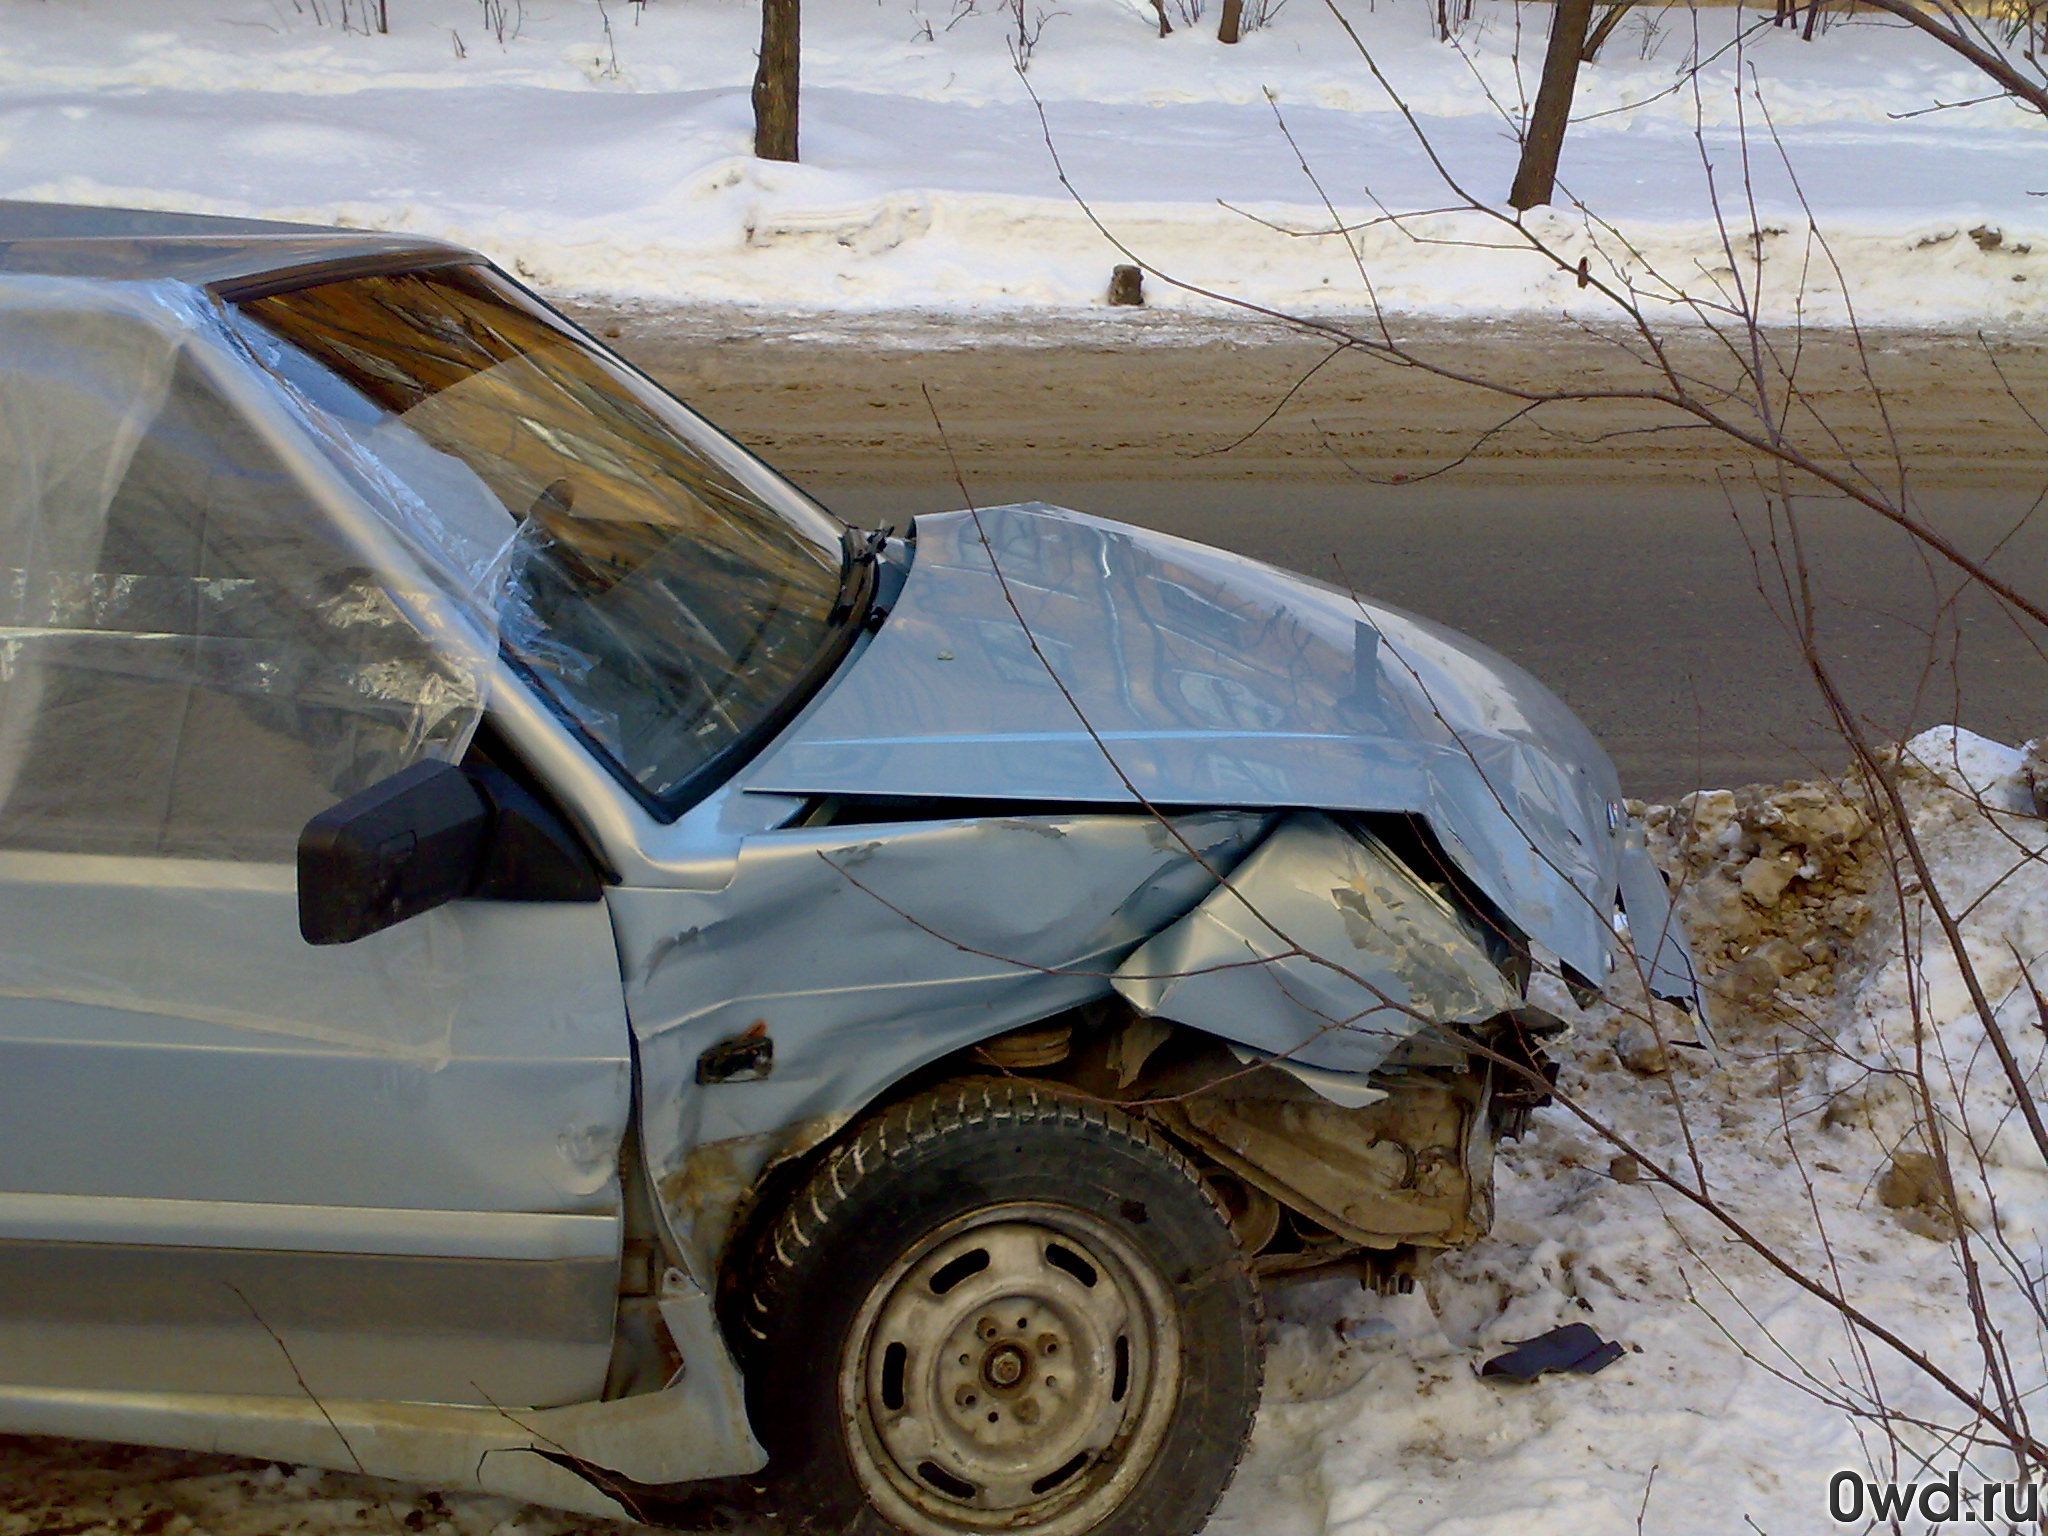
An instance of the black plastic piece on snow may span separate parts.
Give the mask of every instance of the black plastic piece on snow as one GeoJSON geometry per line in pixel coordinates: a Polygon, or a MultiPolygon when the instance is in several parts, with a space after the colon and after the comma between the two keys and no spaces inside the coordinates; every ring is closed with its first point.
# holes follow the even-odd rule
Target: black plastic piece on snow
{"type": "Polygon", "coordinates": [[[1596,1373],[1626,1353],[1622,1345],[1604,1340],[1586,1323],[1571,1323],[1519,1343],[1507,1351],[1485,1362],[1480,1371],[1482,1377],[1497,1377],[1524,1383],[1548,1372],[1596,1373]]]}

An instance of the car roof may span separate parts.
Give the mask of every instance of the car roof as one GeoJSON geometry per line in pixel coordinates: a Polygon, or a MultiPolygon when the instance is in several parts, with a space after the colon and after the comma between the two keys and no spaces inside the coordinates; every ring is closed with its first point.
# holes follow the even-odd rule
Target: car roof
{"type": "Polygon", "coordinates": [[[106,281],[174,280],[210,289],[225,299],[254,297],[329,277],[483,260],[465,248],[417,236],[315,225],[159,211],[0,200],[0,274],[42,275],[106,281]]]}

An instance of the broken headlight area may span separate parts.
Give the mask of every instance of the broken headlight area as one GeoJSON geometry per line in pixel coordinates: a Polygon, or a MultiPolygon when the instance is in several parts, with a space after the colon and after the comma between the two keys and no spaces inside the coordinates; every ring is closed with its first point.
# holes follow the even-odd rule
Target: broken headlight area
{"type": "Polygon", "coordinates": [[[1556,1067],[1543,1055],[1543,1041],[1564,1027],[1537,1009],[1517,1009],[1479,1026],[1421,1028],[1369,1075],[1325,1073],[1247,1051],[1199,1030],[1145,1017],[1112,998],[1075,1011],[1060,1021],[993,1041],[976,1052],[978,1061],[1008,1072],[1053,1078],[1141,1114],[1192,1157],[1262,1278],[1348,1272],[1374,1288],[1405,1290],[1428,1253],[1476,1241],[1492,1224],[1492,1156],[1498,1140],[1521,1133],[1531,1112],[1547,1102],[1556,1067]]]}

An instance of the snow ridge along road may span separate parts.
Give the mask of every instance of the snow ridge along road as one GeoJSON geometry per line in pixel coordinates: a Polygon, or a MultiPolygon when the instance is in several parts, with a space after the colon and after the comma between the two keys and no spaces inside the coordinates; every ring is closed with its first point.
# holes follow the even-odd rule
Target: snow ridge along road
{"type": "MultiPolygon", "coordinates": [[[[483,247],[555,291],[824,309],[924,307],[1017,311],[1099,305],[1118,254],[1057,181],[1048,136],[1079,191],[1128,246],[1184,280],[1285,309],[1358,309],[1363,258],[1380,302],[1400,312],[1452,316],[1595,312],[1599,300],[1472,213],[1437,214],[1451,200],[1398,112],[1324,7],[1302,1],[1232,48],[1216,43],[1210,19],[1158,39],[1151,8],[1134,0],[1074,0],[1047,16],[1026,77],[1012,68],[1005,11],[904,0],[816,9],[805,18],[803,164],[764,164],[748,155],[755,12],[726,0],[525,4],[500,42],[468,0],[394,0],[388,37],[316,24],[339,8],[238,0],[173,9],[145,0],[10,5],[0,21],[0,195],[357,223],[442,236],[483,247]],[[1281,116],[1353,235],[1340,238],[1280,127],[1281,116]]],[[[1871,15],[1836,21],[1809,44],[1743,6],[1637,12],[1583,74],[1558,207],[1528,218],[1570,261],[1615,259],[1630,279],[1655,288],[1649,269],[1701,296],[1750,287],[1773,319],[1885,322],[2022,326],[2048,315],[2048,124],[1999,102],[1895,121],[1892,115],[1982,96],[1982,83],[1935,44],[1871,15]],[[1733,260],[1711,213],[1709,170],[1731,224],[1733,260]],[[1756,203],[1738,193],[1746,138],[1756,203]],[[1806,236],[1810,211],[1842,272],[1806,236]],[[1568,201],[1575,198],[1614,227],[1603,236],[1568,201]]],[[[1478,0],[1450,46],[1433,39],[1425,4],[1357,6],[1351,20],[1448,165],[1481,201],[1504,198],[1517,150],[1512,121],[1533,86],[1546,10],[1478,0]]],[[[1155,281],[1153,303],[1202,307],[1155,281]]]]}

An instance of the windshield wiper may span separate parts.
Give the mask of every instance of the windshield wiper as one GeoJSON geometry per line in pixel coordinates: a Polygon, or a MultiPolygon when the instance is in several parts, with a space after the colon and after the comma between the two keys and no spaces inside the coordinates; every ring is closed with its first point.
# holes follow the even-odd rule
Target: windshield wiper
{"type": "Polygon", "coordinates": [[[839,594],[827,621],[835,625],[863,622],[876,589],[876,565],[893,532],[890,528],[870,530],[848,526],[842,533],[842,564],[839,594]]]}

